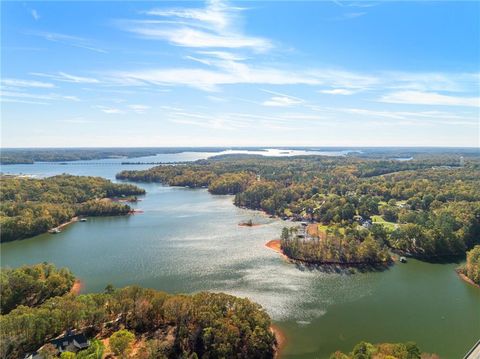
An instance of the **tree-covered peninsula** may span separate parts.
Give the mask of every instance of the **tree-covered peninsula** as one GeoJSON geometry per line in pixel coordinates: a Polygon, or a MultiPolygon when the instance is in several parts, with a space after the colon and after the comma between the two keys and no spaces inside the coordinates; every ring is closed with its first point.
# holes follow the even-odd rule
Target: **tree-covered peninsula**
{"type": "MultiPolygon", "coordinates": [[[[23,357],[25,353],[38,352],[45,358],[59,357],[62,343],[74,338],[81,343],[80,348],[72,345],[71,350],[61,354],[61,358],[96,358],[109,357],[149,359],[160,358],[273,358],[276,340],[270,328],[270,318],[260,306],[248,300],[225,294],[204,292],[191,295],[171,294],[133,286],[119,289],[108,286],[103,293],[77,295],[49,290],[50,298],[42,302],[32,303],[13,301],[14,307],[9,313],[0,316],[0,357],[9,359],[23,357]]],[[[43,287],[44,281],[41,274],[37,280],[42,283],[37,284],[26,281],[6,284],[8,288],[16,292],[29,293],[32,285],[43,287]]],[[[2,270],[1,275],[11,276],[12,271],[27,272],[31,270],[37,272],[38,266],[26,267],[17,270],[2,270]]],[[[40,273],[47,269],[56,270],[50,266],[43,266],[40,273]]]]}
{"type": "Polygon", "coordinates": [[[107,199],[119,196],[143,195],[145,191],[139,187],[127,184],[115,184],[108,180],[98,177],[92,177],[65,175],[61,175],[40,179],[4,175],[0,177],[1,182],[0,193],[0,211],[1,241],[3,242],[30,237],[44,232],[63,223],[67,222],[77,215],[94,216],[124,215],[129,213],[131,209],[128,205],[111,201],[107,199]]]}
{"type": "Polygon", "coordinates": [[[212,194],[235,194],[234,202],[237,206],[260,210],[283,218],[316,223],[325,229],[325,235],[319,236],[312,243],[292,238],[288,243],[284,240],[284,248],[287,254],[319,261],[382,261],[386,259],[385,248],[404,254],[424,258],[455,255],[462,255],[480,241],[480,159],[477,155],[466,158],[445,154],[424,154],[417,159],[402,161],[370,158],[309,156],[284,158],[241,156],[215,158],[190,164],[159,166],[143,171],[122,171],[116,178],[134,181],[159,182],[174,186],[207,187],[212,194]]]}
{"type": "Polygon", "coordinates": [[[480,245],[476,245],[474,248],[467,252],[466,263],[459,268],[459,272],[466,277],[472,282],[478,286],[480,286],[480,245]]]}
{"type": "Polygon", "coordinates": [[[439,359],[438,355],[434,354],[422,353],[416,344],[412,342],[402,343],[389,343],[373,344],[366,342],[359,342],[350,353],[345,353],[338,351],[334,353],[330,356],[330,359],[439,359]]]}

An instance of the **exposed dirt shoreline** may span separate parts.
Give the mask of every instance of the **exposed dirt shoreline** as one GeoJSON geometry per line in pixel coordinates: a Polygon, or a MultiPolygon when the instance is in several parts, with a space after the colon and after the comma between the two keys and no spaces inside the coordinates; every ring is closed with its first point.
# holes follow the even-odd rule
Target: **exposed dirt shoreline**
{"type": "Polygon", "coordinates": [[[266,243],[265,246],[266,247],[276,252],[282,256],[285,260],[290,261],[291,261],[291,259],[285,255],[281,249],[281,241],[278,239],[274,239],[276,240],[271,240],[266,243]]]}
{"type": "Polygon", "coordinates": [[[282,351],[286,343],[286,337],[282,330],[277,326],[277,325],[273,324],[270,326],[270,330],[274,333],[277,343],[275,350],[275,354],[274,358],[280,358],[281,356],[282,351]]]}
{"type": "Polygon", "coordinates": [[[84,283],[82,280],[78,279],[76,279],[70,291],[70,293],[74,294],[75,295],[79,295],[80,293],[84,287],[84,283]]]}
{"type": "Polygon", "coordinates": [[[476,283],[464,274],[458,270],[456,271],[459,277],[464,281],[469,284],[478,288],[480,288],[480,285],[476,283]]]}

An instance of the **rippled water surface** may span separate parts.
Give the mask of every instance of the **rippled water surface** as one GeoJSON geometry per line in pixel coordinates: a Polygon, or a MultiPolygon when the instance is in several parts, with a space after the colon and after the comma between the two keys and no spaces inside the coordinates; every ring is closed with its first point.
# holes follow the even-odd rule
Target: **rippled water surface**
{"type": "MultiPolygon", "coordinates": [[[[230,196],[212,196],[205,190],[168,187],[156,184],[141,184],[147,191],[147,195],[135,206],[145,213],[125,217],[91,218],[86,223],[75,223],[57,235],[44,234],[30,239],[1,244],[1,266],[15,266],[46,261],[71,268],[85,283],[84,291],[100,291],[109,283],[118,286],[136,284],[172,292],[191,292],[203,290],[221,291],[250,298],[262,304],[287,335],[287,344],[283,355],[287,358],[327,358],[336,349],[349,350],[357,341],[366,340],[374,342],[415,340],[423,350],[438,353],[443,358],[460,358],[480,336],[480,290],[460,281],[453,270],[459,264],[430,264],[411,260],[406,264],[399,264],[384,272],[349,275],[308,270],[286,262],[275,253],[264,247],[265,242],[277,237],[284,223],[257,212],[236,208],[230,196]],[[254,227],[239,227],[238,223],[249,218],[263,225],[254,227]]],[[[64,172],[85,175],[97,175],[110,178],[126,166],[114,165],[37,165],[4,166],[3,172],[35,174],[41,176],[64,172]]],[[[171,156],[174,162],[183,155],[171,156]]]]}

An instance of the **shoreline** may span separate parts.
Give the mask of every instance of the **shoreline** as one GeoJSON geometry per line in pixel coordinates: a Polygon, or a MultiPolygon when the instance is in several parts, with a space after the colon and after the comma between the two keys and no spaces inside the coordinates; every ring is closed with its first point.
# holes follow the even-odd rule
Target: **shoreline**
{"type": "Polygon", "coordinates": [[[469,284],[477,288],[480,288],[480,285],[476,283],[467,276],[458,270],[456,270],[457,274],[458,275],[460,279],[469,284]]]}
{"type": "Polygon", "coordinates": [[[49,231],[61,230],[62,229],[67,226],[71,224],[79,221],[79,217],[77,216],[76,216],[72,218],[67,222],[61,224],[56,227],[50,229],[49,231]]]}
{"type": "Polygon", "coordinates": [[[286,343],[286,337],[285,333],[281,330],[279,326],[275,324],[271,324],[270,327],[271,332],[273,333],[276,339],[277,345],[276,343],[275,349],[274,358],[280,358],[286,343]]]}
{"type": "Polygon", "coordinates": [[[74,295],[79,295],[82,290],[84,287],[84,282],[80,279],[76,279],[71,289],[70,288],[70,293],[74,295]]]}
{"type": "Polygon", "coordinates": [[[265,247],[279,254],[286,260],[290,262],[292,261],[292,259],[285,255],[281,249],[281,240],[277,239],[273,239],[275,240],[271,240],[266,243],[265,242],[265,247]]]}

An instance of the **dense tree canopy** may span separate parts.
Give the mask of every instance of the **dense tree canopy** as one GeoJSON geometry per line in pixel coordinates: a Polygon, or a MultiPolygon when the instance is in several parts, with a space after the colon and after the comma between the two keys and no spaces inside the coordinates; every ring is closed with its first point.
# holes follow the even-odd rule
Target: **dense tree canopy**
{"type": "Polygon", "coordinates": [[[477,245],[471,250],[467,252],[467,257],[466,264],[460,268],[460,271],[476,284],[480,285],[480,245],[477,245]]]}
{"type": "Polygon", "coordinates": [[[383,240],[374,236],[371,232],[364,228],[358,229],[354,227],[330,227],[319,233],[318,237],[306,239],[297,237],[296,228],[288,229],[284,228],[281,238],[281,248],[284,254],[293,259],[313,264],[330,264],[371,265],[390,262],[391,258],[383,240]]]}
{"type": "Polygon", "coordinates": [[[373,345],[367,342],[361,342],[356,345],[351,353],[346,354],[338,351],[331,355],[329,359],[422,359],[438,359],[438,355],[422,353],[415,343],[411,342],[403,343],[385,343],[373,345]]]}
{"type": "Polygon", "coordinates": [[[5,268],[0,268],[0,312],[4,314],[9,312],[13,309],[20,305],[29,306],[35,306],[40,304],[49,298],[62,295],[70,291],[73,285],[75,279],[72,273],[66,268],[58,269],[52,264],[44,263],[30,266],[23,266],[17,269],[5,268]]]}
{"type": "Polygon", "coordinates": [[[0,199],[0,214],[1,238],[2,242],[29,237],[45,232],[49,229],[67,221],[77,215],[99,216],[104,215],[121,215],[129,213],[131,209],[128,205],[104,200],[111,197],[144,194],[144,190],[135,186],[127,184],[115,184],[108,180],[98,177],[88,177],[65,175],[60,175],[42,179],[38,179],[8,176],[1,176],[0,199]]]}

